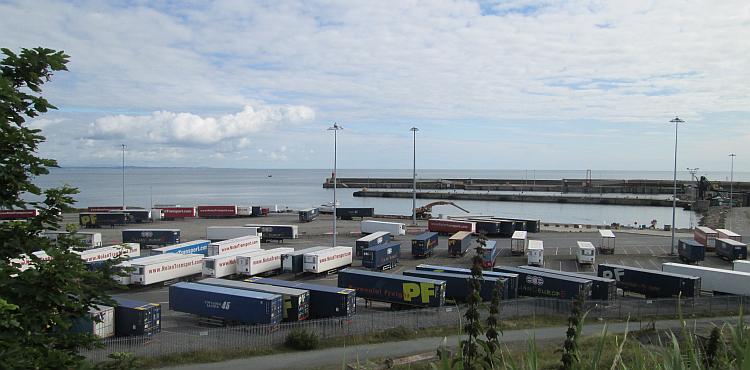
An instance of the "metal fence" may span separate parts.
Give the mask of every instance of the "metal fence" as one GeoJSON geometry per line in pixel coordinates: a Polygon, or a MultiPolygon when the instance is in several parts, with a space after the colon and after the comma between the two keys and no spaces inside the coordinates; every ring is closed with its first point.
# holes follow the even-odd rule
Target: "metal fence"
{"type": "MultiPolygon", "coordinates": [[[[333,318],[271,325],[237,326],[184,329],[179,331],[165,330],[151,337],[105,338],[103,348],[83,351],[83,355],[95,362],[106,360],[110,353],[129,352],[142,357],[151,357],[217,349],[227,350],[264,349],[282,344],[293,329],[304,329],[316,333],[321,340],[381,333],[389,329],[400,327],[411,330],[440,327],[459,327],[466,306],[445,306],[440,308],[430,308],[400,311],[370,312],[358,314],[350,318],[333,318]]],[[[683,317],[737,315],[747,299],[740,296],[714,296],[686,299],[621,299],[611,302],[587,302],[585,309],[589,311],[588,320],[603,319],[629,319],[636,322],[656,319],[677,318],[680,311],[683,317]]],[[[501,302],[500,316],[502,320],[518,318],[533,318],[537,316],[566,316],[571,312],[572,301],[541,298],[523,298],[501,302]]]]}

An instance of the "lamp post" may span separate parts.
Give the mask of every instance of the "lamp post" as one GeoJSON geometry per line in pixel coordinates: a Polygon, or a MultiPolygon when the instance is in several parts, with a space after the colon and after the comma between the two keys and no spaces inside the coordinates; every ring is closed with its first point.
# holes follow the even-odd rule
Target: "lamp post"
{"type": "Polygon", "coordinates": [[[334,168],[332,176],[333,180],[333,235],[332,246],[335,247],[337,246],[337,212],[336,189],[337,167],[337,131],[344,129],[336,123],[331,127],[326,130],[334,131],[334,168]]]}
{"type": "MultiPolygon", "coordinates": [[[[699,169],[700,168],[689,168],[688,166],[687,170],[691,175],[691,181],[697,181],[697,177],[695,175],[699,169]]],[[[690,215],[690,229],[693,229],[694,220],[693,216],[693,212],[691,210],[690,215]]]]}
{"type": "Polygon", "coordinates": [[[126,148],[127,148],[125,144],[121,144],[122,154],[122,209],[124,210],[126,209],[125,198],[125,152],[126,148]]]}
{"type": "Polygon", "coordinates": [[[676,117],[668,122],[675,124],[675,135],[674,158],[673,187],[673,197],[671,237],[671,255],[675,255],[675,232],[676,224],[675,226],[676,204],[676,180],[677,158],[677,142],[678,124],[685,122],[676,116],[676,117]]]}
{"type": "Polygon", "coordinates": [[[409,130],[413,132],[413,195],[413,214],[412,225],[417,226],[416,202],[416,133],[420,130],[416,127],[413,127],[409,130]]]}
{"type": "Polygon", "coordinates": [[[730,183],[729,212],[729,217],[730,223],[729,227],[733,229],[733,218],[731,212],[732,212],[733,202],[733,167],[734,159],[736,156],[736,154],[732,153],[728,155],[731,157],[730,183]]]}

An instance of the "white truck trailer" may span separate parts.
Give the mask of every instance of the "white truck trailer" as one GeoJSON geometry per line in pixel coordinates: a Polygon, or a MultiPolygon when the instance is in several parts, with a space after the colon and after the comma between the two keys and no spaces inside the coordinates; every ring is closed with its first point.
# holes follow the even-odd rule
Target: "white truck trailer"
{"type": "Polygon", "coordinates": [[[282,254],[293,252],[294,248],[276,248],[254,253],[246,253],[237,256],[237,272],[241,274],[251,276],[277,271],[281,271],[282,265],[282,254]]]}
{"type": "Polygon", "coordinates": [[[750,295],[750,273],[700,266],[676,263],[662,263],[662,270],[667,272],[699,277],[701,278],[700,285],[700,290],[717,293],[740,295],[750,295]]]}
{"type": "Polygon", "coordinates": [[[129,258],[140,257],[140,244],[136,243],[122,243],[124,244],[91,249],[79,252],[76,252],[85,263],[91,263],[113,259],[121,256],[129,258]]]}
{"type": "MultiPolygon", "coordinates": [[[[202,263],[202,276],[207,277],[221,278],[227,276],[238,274],[237,268],[238,264],[237,257],[248,252],[247,248],[235,251],[213,256],[205,257],[202,263]]],[[[249,251],[258,252],[263,252],[259,249],[252,249],[249,251]]]]}
{"type": "Polygon", "coordinates": [[[527,250],[527,264],[530,266],[535,266],[544,267],[544,250],[543,241],[539,240],[529,240],[527,250]]]}
{"type": "Polygon", "coordinates": [[[395,237],[395,236],[406,235],[406,228],[404,223],[390,222],[367,220],[363,220],[365,221],[361,221],[360,230],[362,234],[369,234],[381,231],[388,232],[395,237]]]}
{"type": "MultiPolygon", "coordinates": [[[[102,247],[102,238],[101,233],[95,232],[77,231],[75,234],[75,238],[82,240],[87,247],[92,248],[102,247]]],[[[53,244],[56,243],[58,238],[63,235],[69,235],[70,233],[66,231],[58,231],[48,230],[42,232],[42,236],[50,240],[53,244]]]]}
{"type": "Polygon", "coordinates": [[[577,241],[576,258],[578,265],[593,265],[595,261],[595,254],[596,249],[594,245],[590,242],[584,241],[577,241]]]}
{"type": "Polygon", "coordinates": [[[208,256],[213,256],[235,251],[256,249],[260,249],[261,245],[259,236],[242,236],[244,237],[235,238],[217,242],[209,244],[208,249],[208,256]]]}
{"type": "Polygon", "coordinates": [[[527,245],[528,247],[527,231],[514,231],[511,238],[511,246],[510,250],[512,256],[517,256],[526,255],[527,245]]]}
{"type": "Polygon", "coordinates": [[[734,260],[733,263],[733,269],[734,271],[750,273],[750,261],[746,260],[734,260]]]}
{"type": "Polygon", "coordinates": [[[140,285],[148,285],[188,277],[194,275],[201,274],[202,270],[202,260],[204,256],[200,254],[176,254],[169,253],[160,255],[131,260],[131,266],[133,270],[131,274],[131,284],[140,285]]]}
{"type": "Polygon", "coordinates": [[[304,255],[304,271],[319,274],[317,273],[333,272],[344,267],[350,266],[352,264],[353,256],[353,247],[338,246],[328,249],[309,253],[304,255]]]}
{"type": "Polygon", "coordinates": [[[332,247],[317,246],[294,251],[293,252],[283,253],[281,257],[282,259],[282,270],[285,272],[299,273],[304,271],[303,270],[304,254],[318,251],[327,249],[332,247]]]}
{"type": "Polygon", "coordinates": [[[241,226],[210,226],[206,228],[206,238],[212,242],[220,241],[248,236],[259,236],[259,231],[257,227],[241,226]]]}
{"type": "Polygon", "coordinates": [[[599,231],[600,237],[599,250],[600,254],[614,254],[616,242],[615,234],[611,230],[601,229],[599,231]]]}

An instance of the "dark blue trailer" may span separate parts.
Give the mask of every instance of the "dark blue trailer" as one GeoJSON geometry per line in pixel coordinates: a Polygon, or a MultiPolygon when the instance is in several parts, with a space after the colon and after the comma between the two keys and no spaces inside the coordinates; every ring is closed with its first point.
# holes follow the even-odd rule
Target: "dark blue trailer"
{"type": "Polygon", "coordinates": [[[694,263],[702,261],[705,259],[705,246],[698,242],[693,239],[680,239],[678,242],[678,254],[681,261],[687,263],[694,263]]]}
{"type": "Polygon", "coordinates": [[[491,240],[487,240],[482,248],[483,252],[483,268],[489,268],[493,267],[500,250],[497,248],[496,241],[491,240]]]}
{"type": "Polygon", "coordinates": [[[598,264],[598,276],[613,279],[617,281],[617,286],[625,291],[633,292],[642,294],[647,298],[661,298],[681,296],[682,297],[696,297],[700,294],[701,278],[697,277],[679,274],[620,265],[608,264],[598,264]]]}
{"type": "Polygon", "coordinates": [[[151,216],[151,211],[144,209],[127,209],[123,210],[112,210],[108,213],[125,213],[128,217],[128,222],[135,223],[139,223],[150,222],[152,221],[151,216]]]}
{"type": "Polygon", "coordinates": [[[732,261],[740,259],[747,259],[747,244],[731,239],[717,238],[715,241],[715,251],[718,256],[723,259],[727,260],[732,261]]]}
{"type": "Polygon", "coordinates": [[[79,213],[79,223],[82,228],[100,228],[104,226],[113,227],[117,225],[126,225],[129,221],[129,215],[120,211],[113,212],[83,212],[79,213]]]}
{"type": "Polygon", "coordinates": [[[512,236],[512,235],[515,230],[515,221],[507,219],[494,219],[493,217],[493,221],[498,223],[498,235],[504,237],[508,237],[512,236]]]}
{"type": "Polygon", "coordinates": [[[298,211],[298,214],[299,222],[310,222],[318,218],[319,214],[319,212],[318,208],[311,208],[307,209],[303,209],[298,211]]]}
{"type": "MultiPolygon", "coordinates": [[[[443,272],[420,270],[407,270],[402,273],[406,276],[411,276],[446,281],[446,298],[451,299],[457,302],[466,302],[470,291],[470,285],[471,275],[458,274],[443,272]]],[[[483,276],[480,285],[480,290],[479,294],[483,301],[490,301],[498,282],[502,282],[502,290],[500,294],[502,300],[510,299],[508,279],[497,277],[483,276]]]]}
{"type": "Polygon", "coordinates": [[[498,221],[486,219],[470,219],[468,220],[475,223],[475,232],[478,234],[483,234],[487,236],[497,236],[501,234],[501,223],[498,221]]]}
{"type": "Polygon", "coordinates": [[[416,258],[424,258],[432,256],[434,252],[434,250],[438,245],[439,240],[437,232],[425,232],[414,237],[411,242],[412,247],[411,250],[412,256],[416,258]]]}
{"type": "Polygon", "coordinates": [[[523,220],[513,220],[514,230],[515,231],[525,231],[526,229],[526,222],[523,220]]]}
{"type": "Polygon", "coordinates": [[[351,220],[355,218],[374,217],[374,208],[358,207],[336,207],[336,217],[343,220],[351,220]]]}
{"type": "Polygon", "coordinates": [[[180,282],[169,287],[169,304],[171,310],[192,314],[204,317],[219,318],[229,322],[234,322],[246,324],[276,324],[281,321],[283,313],[283,299],[281,295],[238,289],[194,283],[180,282]]]}
{"type": "Polygon", "coordinates": [[[308,283],[267,278],[253,277],[244,281],[248,282],[292,288],[306,290],[310,292],[310,319],[316,319],[334,317],[350,317],[354,315],[356,311],[356,294],[354,289],[345,289],[334,287],[308,283]]]}
{"type": "Polygon", "coordinates": [[[471,232],[459,231],[450,237],[448,241],[448,250],[450,255],[455,257],[464,255],[468,249],[472,241],[471,232]]]}
{"type": "Polygon", "coordinates": [[[143,249],[148,246],[158,245],[161,246],[176,244],[180,243],[180,229],[126,229],[122,231],[122,243],[139,243],[143,249]]]}
{"type": "Polygon", "coordinates": [[[251,216],[258,217],[263,216],[262,207],[260,206],[251,206],[251,216]]]}
{"type": "MultiPolygon", "coordinates": [[[[508,292],[509,298],[518,298],[519,275],[515,273],[509,273],[493,271],[483,271],[483,276],[502,278],[507,279],[508,292]]],[[[422,264],[416,265],[416,270],[425,271],[430,271],[445,272],[457,274],[468,275],[472,274],[470,269],[457,267],[422,264]]]]}
{"type": "Polygon", "coordinates": [[[435,307],[443,306],[445,302],[445,281],[432,279],[415,277],[347,268],[338,272],[338,287],[356,289],[358,298],[363,298],[367,300],[385,302],[398,306],[435,307]]]}
{"type": "Polygon", "coordinates": [[[126,336],[140,336],[144,335],[149,336],[159,333],[161,328],[161,305],[156,303],[149,303],[138,301],[117,297],[112,297],[117,304],[115,306],[115,335],[119,337],[126,336]]]}
{"type": "Polygon", "coordinates": [[[574,277],[548,273],[507,266],[495,266],[492,270],[503,272],[515,273],[519,274],[519,294],[522,295],[536,297],[550,297],[564,299],[571,299],[581,295],[585,298],[590,297],[592,284],[591,280],[574,277]]]}
{"type": "Polygon", "coordinates": [[[371,247],[388,242],[390,241],[392,236],[389,232],[383,231],[379,231],[367,235],[355,241],[355,250],[356,256],[362,256],[364,250],[371,247]]]}
{"type": "Polygon", "coordinates": [[[613,279],[580,273],[562,271],[533,266],[522,265],[517,267],[524,269],[543,272],[560,275],[575,277],[592,281],[591,295],[591,299],[607,301],[615,300],[617,297],[617,285],[615,280],[613,279]]]}
{"type": "Polygon", "coordinates": [[[261,241],[265,242],[271,240],[282,241],[286,239],[298,239],[298,225],[277,225],[255,224],[246,224],[245,227],[257,227],[259,232],[261,233],[261,241]]]}
{"type": "Polygon", "coordinates": [[[212,278],[208,278],[199,281],[198,283],[229,288],[247,290],[273,294],[278,294],[282,296],[284,301],[282,315],[283,321],[292,322],[306,320],[309,316],[310,293],[306,290],[262,284],[241,281],[212,278]]]}
{"type": "Polygon", "coordinates": [[[386,270],[394,267],[399,262],[400,254],[400,243],[394,242],[388,242],[383,244],[378,245],[365,249],[363,253],[362,266],[368,268],[375,270],[386,270]]]}

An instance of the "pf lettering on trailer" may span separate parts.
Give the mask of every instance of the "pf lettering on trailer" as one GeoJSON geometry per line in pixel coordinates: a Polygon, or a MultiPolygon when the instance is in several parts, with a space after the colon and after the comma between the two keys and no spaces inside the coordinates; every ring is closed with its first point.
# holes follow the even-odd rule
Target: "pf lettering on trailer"
{"type": "Polygon", "coordinates": [[[430,296],[435,296],[435,285],[431,283],[422,282],[420,283],[403,283],[403,295],[404,301],[409,302],[413,301],[416,298],[421,297],[422,303],[430,303],[430,296]]]}
{"type": "Polygon", "coordinates": [[[606,270],[602,271],[602,274],[604,278],[606,278],[613,279],[617,281],[621,281],[621,278],[624,274],[624,270],[620,269],[615,269],[613,270],[606,270]]]}

